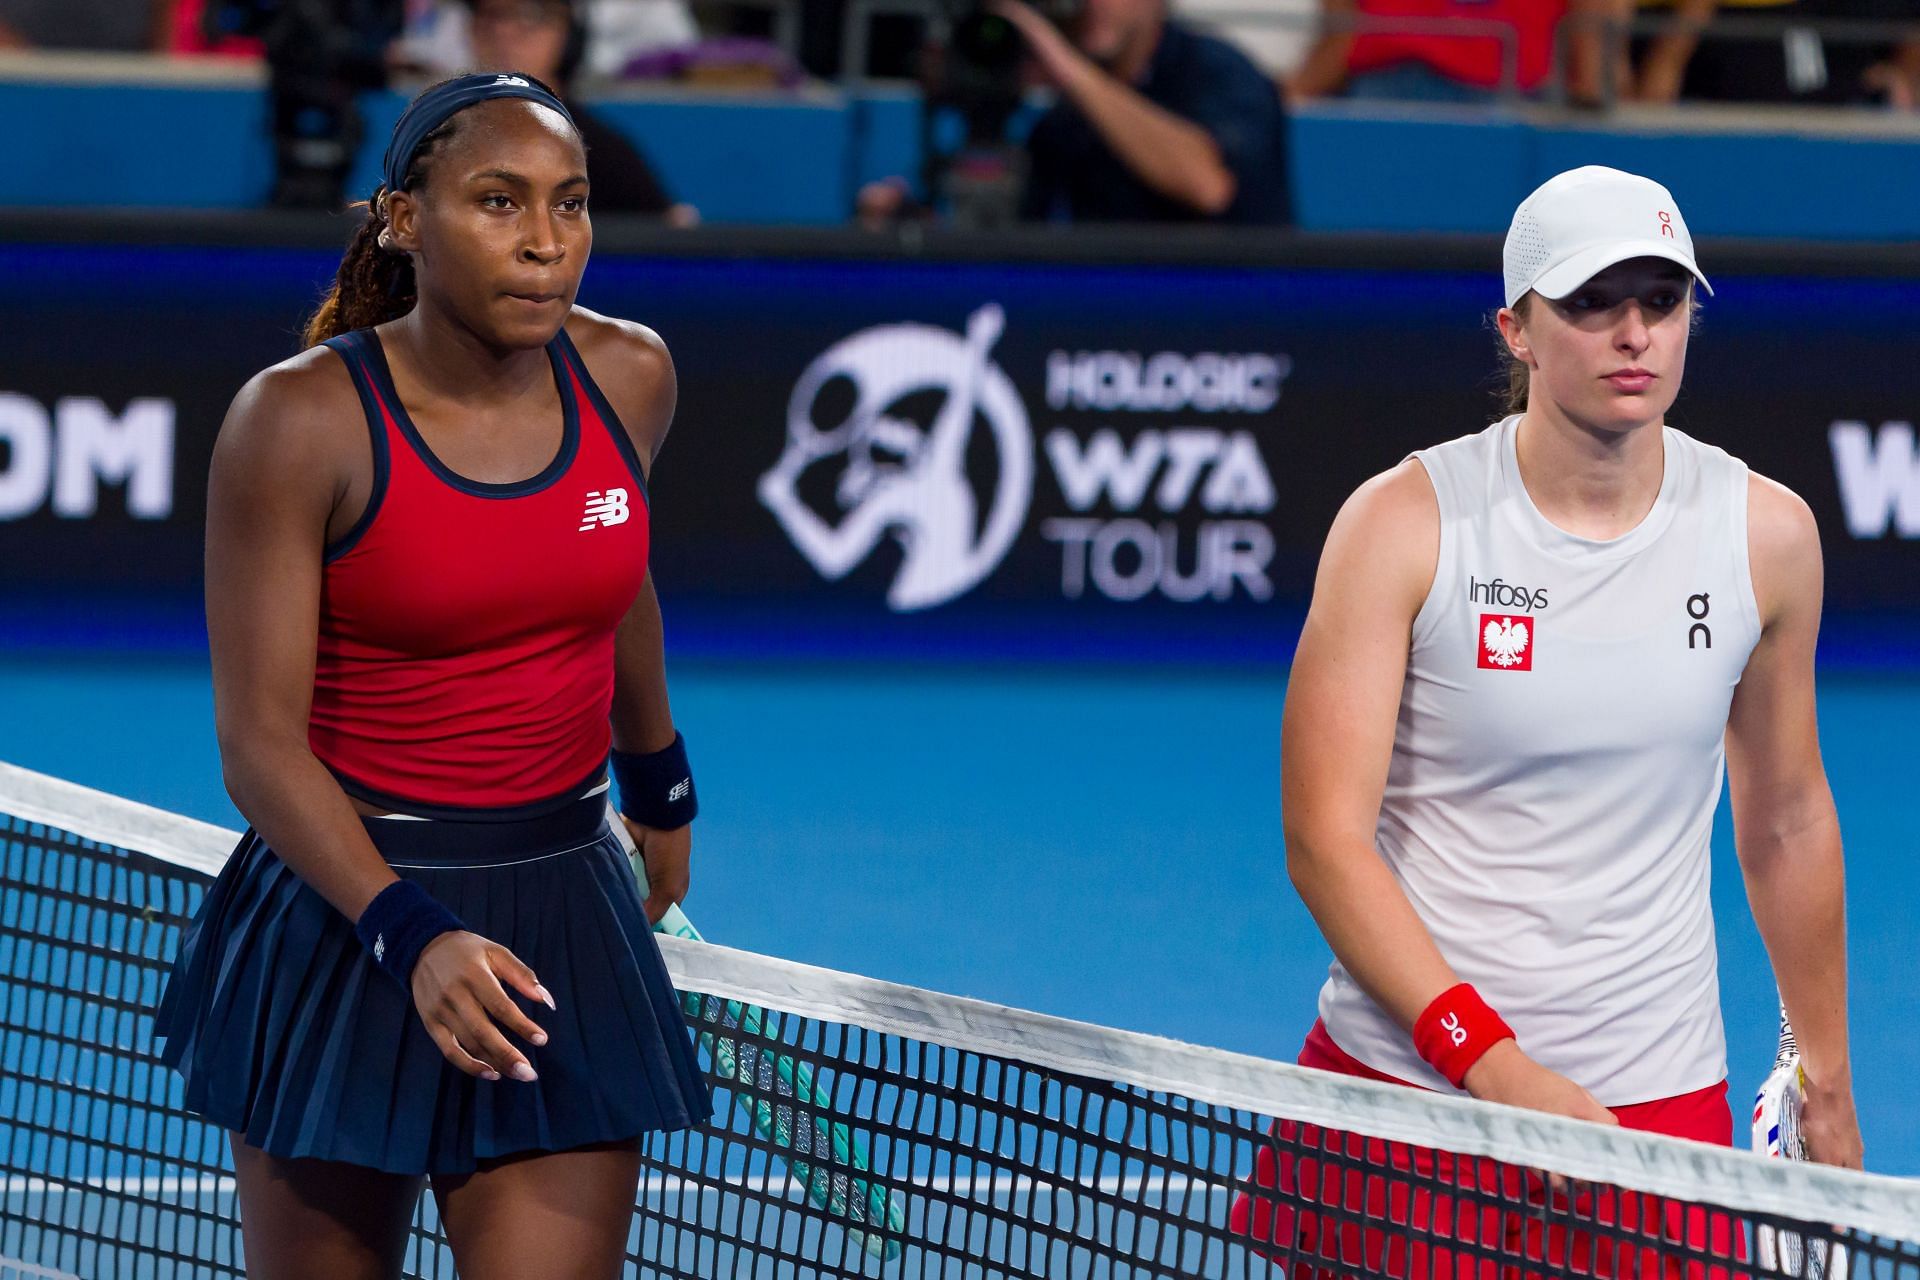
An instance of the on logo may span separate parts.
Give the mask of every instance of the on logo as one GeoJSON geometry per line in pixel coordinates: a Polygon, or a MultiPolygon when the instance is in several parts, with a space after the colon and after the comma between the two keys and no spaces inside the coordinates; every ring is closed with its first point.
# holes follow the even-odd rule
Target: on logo
{"type": "Polygon", "coordinates": [[[1688,646],[1690,650],[1700,647],[1712,649],[1712,633],[1705,620],[1710,614],[1710,594],[1702,592],[1691,595],[1687,598],[1686,607],[1689,618],[1694,620],[1688,631],[1688,646]]]}
{"type": "Polygon", "coordinates": [[[1032,492],[1034,464],[1032,436],[1025,408],[1013,384],[988,354],[1004,329],[1004,312],[988,303],[970,315],[964,337],[933,326],[904,323],[871,327],[834,344],[805,370],[789,399],[786,446],[774,467],[762,476],[757,491],[795,545],[821,575],[835,581],[866,560],[889,534],[905,554],[886,597],[891,609],[905,612],[939,605],[971,589],[999,565],[1025,521],[1032,492]],[[990,495],[977,494],[966,460],[980,423],[997,454],[997,480],[990,495]]]}
{"type": "Polygon", "coordinates": [[[1520,671],[1531,671],[1535,619],[1527,615],[1480,614],[1478,630],[1478,667],[1482,669],[1520,671]]]}

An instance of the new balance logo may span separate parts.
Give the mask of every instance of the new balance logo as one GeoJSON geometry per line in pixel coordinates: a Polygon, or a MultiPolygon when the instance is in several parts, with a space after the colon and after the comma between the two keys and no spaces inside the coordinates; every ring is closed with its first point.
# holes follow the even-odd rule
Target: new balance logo
{"type": "Polygon", "coordinates": [[[613,488],[605,491],[590,491],[586,496],[586,504],[580,531],[587,531],[597,526],[612,527],[625,523],[630,517],[628,492],[622,488],[613,488]]]}
{"type": "Polygon", "coordinates": [[[383,961],[386,948],[383,933],[376,936],[373,952],[376,962],[383,961]]]}
{"type": "Polygon", "coordinates": [[[494,83],[494,87],[509,86],[528,88],[532,87],[528,80],[520,76],[509,74],[499,74],[494,83]]]}
{"type": "Polygon", "coordinates": [[[691,792],[691,781],[688,777],[672,787],[669,792],[667,798],[670,803],[685,799],[691,792]]]}

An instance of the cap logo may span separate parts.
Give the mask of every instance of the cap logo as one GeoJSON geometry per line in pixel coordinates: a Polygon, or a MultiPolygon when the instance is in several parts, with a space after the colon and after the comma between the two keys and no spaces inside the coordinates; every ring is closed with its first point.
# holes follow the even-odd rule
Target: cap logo
{"type": "Polygon", "coordinates": [[[1661,224],[1661,235],[1666,238],[1677,238],[1672,225],[1672,213],[1661,209],[1658,213],[1661,224]]]}

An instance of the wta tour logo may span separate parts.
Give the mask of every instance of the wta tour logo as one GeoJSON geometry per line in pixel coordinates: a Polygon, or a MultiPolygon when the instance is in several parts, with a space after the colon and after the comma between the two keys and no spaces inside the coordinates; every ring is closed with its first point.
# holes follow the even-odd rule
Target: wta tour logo
{"type": "Polygon", "coordinates": [[[827,580],[839,580],[868,557],[891,535],[905,554],[886,596],[892,610],[906,612],[939,605],[973,588],[1000,564],[1026,520],[1033,487],[1034,453],[1027,411],[1011,381],[988,356],[1005,327],[1001,307],[988,303],[970,315],[964,336],[923,324],[897,324],[872,327],[838,342],[809,365],[789,398],[786,445],[776,465],[761,478],[757,492],[801,553],[827,580]],[[970,447],[983,428],[997,458],[991,494],[978,494],[967,464],[970,447]]]}

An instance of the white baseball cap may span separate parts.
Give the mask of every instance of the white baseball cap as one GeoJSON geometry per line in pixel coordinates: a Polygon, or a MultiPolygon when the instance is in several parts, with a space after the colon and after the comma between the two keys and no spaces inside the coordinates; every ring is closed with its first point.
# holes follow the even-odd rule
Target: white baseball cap
{"type": "Polygon", "coordinates": [[[1711,295],[1713,289],[1695,262],[1692,239],[1673,196],[1664,186],[1650,179],[1604,166],[1585,166],[1560,173],[1534,190],[1517,208],[1504,244],[1503,260],[1507,306],[1512,306],[1531,289],[1549,299],[1563,299],[1598,273],[1622,261],[1640,257],[1661,257],[1685,267],[1711,295]]]}

